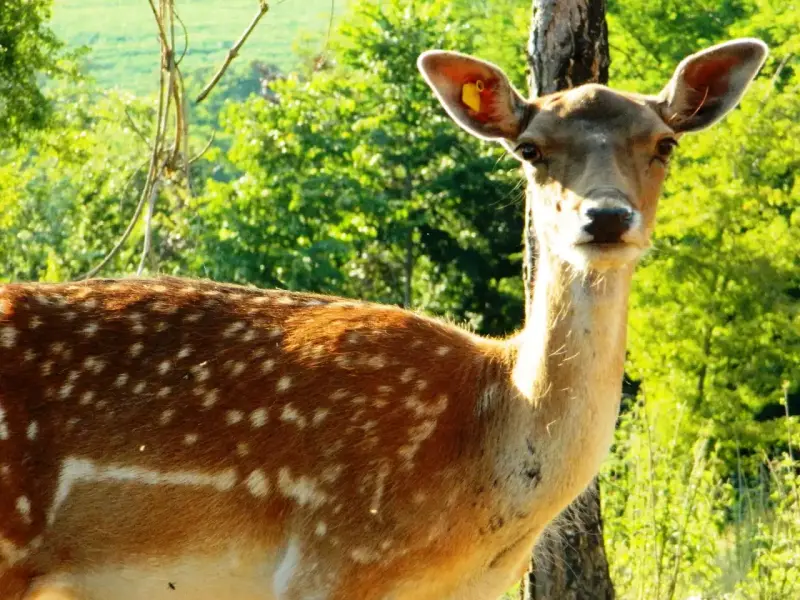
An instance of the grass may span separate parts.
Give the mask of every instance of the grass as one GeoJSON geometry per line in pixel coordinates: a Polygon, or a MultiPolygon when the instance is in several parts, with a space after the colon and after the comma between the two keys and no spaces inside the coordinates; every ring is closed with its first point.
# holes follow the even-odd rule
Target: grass
{"type": "MultiPolygon", "coordinates": [[[[150,93],[157,83],[159,53],[153,17],[147,0],[55,0],[52,25],[54,32],[72,47],[88,46],[91,51],[88,60],[89,72],[102,87],[115,87],[137,93],[150,93]]],[[[261,21],[236,60],[239,65],[257,61],[278,65],[283,70],[290,70],[298,61],[292,47],[299,33],[307,32],[324,38],[327,31],[333,3],[334,17],[342,15],[346,0],[277,0],[270,2],[270,11],[261,21]]],[[[257,11],[259,0],[176,0],[176,7],[189,32],[189,49],[181,70],[186,74],[214,68],[223,61],[228,48],[240,35],[257,11]]]]}

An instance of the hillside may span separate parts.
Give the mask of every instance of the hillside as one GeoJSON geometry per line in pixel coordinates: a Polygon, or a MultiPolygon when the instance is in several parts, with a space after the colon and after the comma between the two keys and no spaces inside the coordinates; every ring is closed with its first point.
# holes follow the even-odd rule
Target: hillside
{"type": "MultiPolygon", "coordinates": [[[[90,73],[102,86],[117,87],[139,93],[151,92],[157,80],[158,50],[154,23],[147,0],[55,0],[52,25],[55,32],[71,46],[88,46],[91,50],[88,60],[90,73]]],[[[176,5],[189,33],[189,50],[183,64],[183,73],[188,74],[200,69],[211,68],[222,61],[230,44],[237,39],[257,11],[258,0],[227,0],[224,4],[216,0],[177,0],[176,5]]],[[[249,39],[237,60],[240,64],[256,60],[276,64],[283,69],[290,69],[296,62],[293,45],[299,34],[306,32],[324,37],[329,25],[332,0],[278,0],[270,3],[270,10],[249,39]]],[[[334,0],[334,16],[341,15],[347,0],[334,0]]]]}

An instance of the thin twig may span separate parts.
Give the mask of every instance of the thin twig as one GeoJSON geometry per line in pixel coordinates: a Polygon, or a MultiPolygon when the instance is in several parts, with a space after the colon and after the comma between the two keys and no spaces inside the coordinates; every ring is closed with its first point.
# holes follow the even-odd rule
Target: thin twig
{"type": "Polygon", "coordinates": [[[149,147],[150,143],[146,136],[136,124],[131,115],[129,111],[127,106],[124,106],[123,109],[126,117],[132,129],[143,142],[149,147]]]}
{"type": "Polygon", "coordinates": [[[327,53],[330,43],[332,33],[333,29],[334,19],[335,4],[335,0],[331,0],[331,4],[329,20],[328,29],[327,33],[325,46],[323,49],[323,54],[327,53]]]}
{"type": "Polygon", "coordinates": [[[160,36],[162,44],[162,48],[169,47],[169,44],[166,32],[163,27],[160,16],[158,10],[155,6],[153,0],[148,0],[155,19],[157,25],[159,29],[160,36]]]}
{"type": "Polygon", "coordinates": [[[136,134],[145,141],[150,148],[148,162],[139,167],[133,174],[126,185],[125,189],[149,162],[147,173],[135,211],[122,236],[112,249],[99,264],[81,278],[85,279],[95,275],[108,264],[124,245],[137,225],[147,203],[147,209],[144,226],[144,245],[136,274],[141,274],[150,258],[153,265],[153,223],[156,205],[160,191],[171,182],[176,173],[183,173],[189,190],[188,133],[188,121],[186,110],[184,81],[178,66],[188,46],[188,32],[174,9],[174,0],[148,0],[158,29],[158,37],[161,49],[158,102],[152,144],[147,140],[147,136],[137,128],[126,107],[125,112],[136,134]],[[185,46],[182,55],[176,60],[175,54],[176,20],[183,29],[185,46]],[[170,141],[168,136],[173,100],[175,104],[174,138],[170,141]]]}
{"type": "MultiPolygon", "coordinates": [[[[146,198],[143,194],[138,202],[135,210],[124,233],[115,245],[97,265],[81,276],[77,279],[83,280],[92,278],[110,262],[116,255],[128,239],[140,217],[146,198]]],[[[129,177],[120,196],[123,196],[136,177],[147,164],[147,161],[136,169],[129,177]]]]}
{"type": "Polygon", "coordinates": [[[148,202],[148,209],[145,218],[145,235],[142,253],[136,273],[138,277],[142,274],[148,256],[149,256],[152,244],[152,222],[154,211],[156,198],[158,193],[159,185],[159,181],[157,178],[152,187],[148,202]]]}
{"type": "Polygon", "coordinates": [[[225,60],[214,76],[199,94],[195,101],[198,104],[203,101],[217,84],[224,74],[231,63],[237,56],[239,51],[261,19],[269,11],[269,6],[266,0],[260,0],[260,6],[258,11],[249,25],[238,40],[229,50],[225,60]]]}
{"type": "Polygon", "coordinates": [[[211,137],[201,151],[191,158],[188,162],[189,165],[193,164],[203,157],[207,151],[208,151],[215,140],[216,131],[212,131],[211,137]]]}
{"type": "Polygon", "coordinates": [[[189,34],[185,24],[177,11],[175,11],[174,14],[175,19],[180,23],[184,36],[184,47],[179,58],[176,60],[176,64],[179,65],[185,57],[188,50],[189,44],[189,34]]]}

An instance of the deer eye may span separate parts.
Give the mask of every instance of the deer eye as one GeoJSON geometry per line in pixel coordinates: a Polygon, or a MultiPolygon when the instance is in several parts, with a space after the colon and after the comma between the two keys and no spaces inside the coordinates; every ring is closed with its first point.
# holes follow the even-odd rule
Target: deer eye
{"type": "Polygon", "coordinates": [[[656,146],[657,156],[659,158],[663,161],[666,161],[671,155],[674,149],[678,144],[677,140],[673,138],[664,138],[659,141],[656,146]]]}
{"type": "Polygon", "coordinates": [[[536,145],[532,143],[523,143],[516,148],[516,150],[524,160],[533,164],[540,162],[542,159],[542,153],[536,145]]]}

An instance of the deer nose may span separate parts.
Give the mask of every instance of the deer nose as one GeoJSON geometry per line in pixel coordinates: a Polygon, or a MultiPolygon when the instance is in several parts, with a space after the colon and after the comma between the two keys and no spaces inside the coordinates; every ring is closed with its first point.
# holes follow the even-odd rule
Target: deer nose
{"type": "Polygon", "coordinates": [[[585,231],[592,236],[593,243],[619,243],[623,234],[629,230],[633,220],[633,211],[625,207],[612,207],[594,208],[595,207],[585,210],[584,214],[588,222],[584,227],[585,231]]]}

